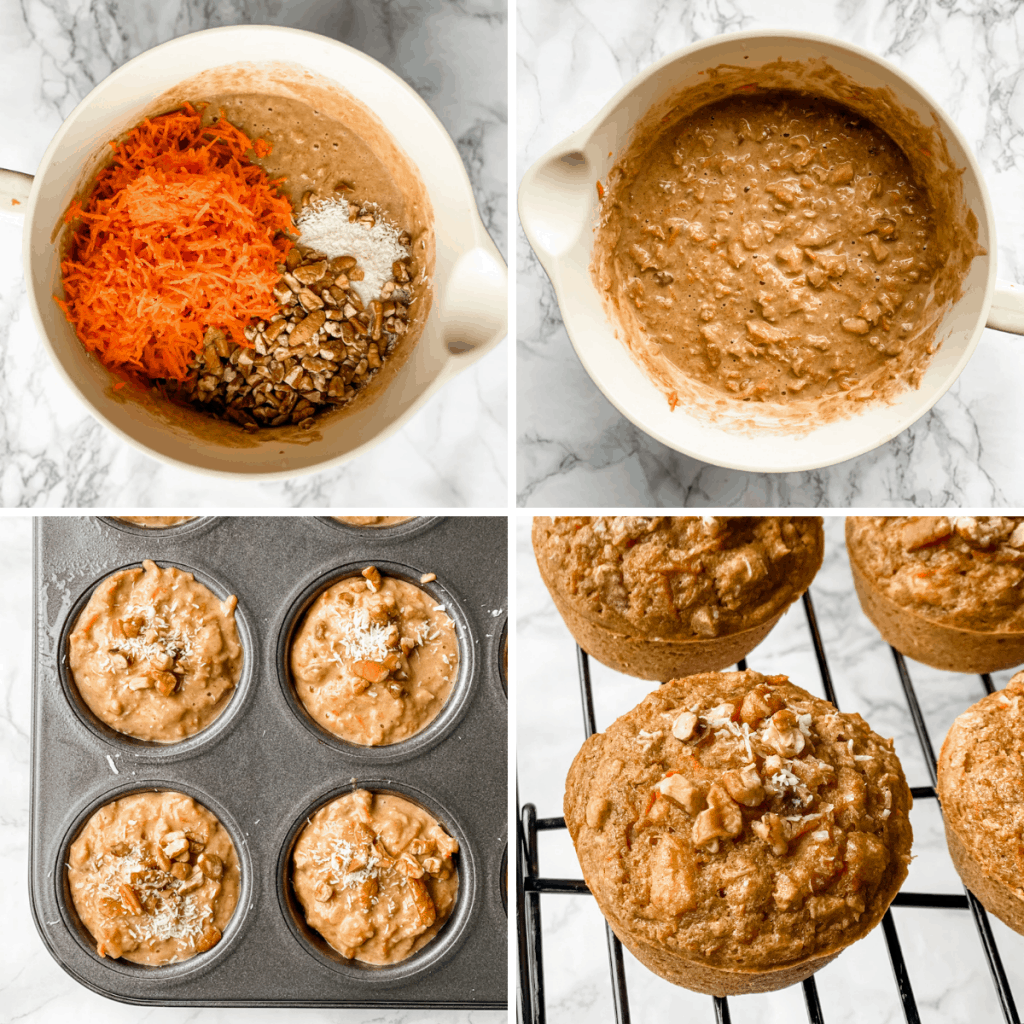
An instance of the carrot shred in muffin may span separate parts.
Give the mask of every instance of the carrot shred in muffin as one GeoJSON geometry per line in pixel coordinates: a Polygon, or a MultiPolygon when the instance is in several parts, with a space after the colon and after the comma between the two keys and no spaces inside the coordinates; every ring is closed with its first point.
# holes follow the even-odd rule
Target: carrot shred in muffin
{"type": "Polygon", "coordinates": [[[275,189],[281,179],[272,180],[246,156],[251,150],[258,158],[268,154],[272,147],[260,138],[255,143],[222,117],[204,128],[201,113],[186,102],[182,109],[141,122],[121,143],[113,142],[114,162],[97,176],[94,190],[83,205],[73,200],[64,221],[78,223],[61,267],[66,298],[57,300],[84,345],[114,372],[140,383],[157,379],[180,380],[186,377],[190,360],[202,350],[205,331],[215,327],[241,346],[250,346],[242,331],[250,320],[270,318],[279,309],[271,291],[281,275],[276,270],[293,244],[285,233],[296,233],[290,202],[275,189]]]}

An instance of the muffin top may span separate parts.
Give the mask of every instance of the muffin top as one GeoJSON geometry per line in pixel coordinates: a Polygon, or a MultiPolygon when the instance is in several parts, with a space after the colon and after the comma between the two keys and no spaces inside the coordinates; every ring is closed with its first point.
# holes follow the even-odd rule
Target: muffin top
{"type": "Polygon", "coordinates": [[[1024,845],[1020,842],[1024,829],[1024,672],[1018,672],[1003,690],[986,696],[966,710],[954,721],[943,744],[938,765],[938,792],[944,816],[986,873],[1009,887],[1024,900],[1024,845]]]}
{"type": "Polygon", "coordinates": [[[724,969],[768,969],[831,953],[863,935],[878,922],[907,874],[912,836],[908,814],[912,799],[892,743],[877,736],[858,714],[846,714],[781,677],[749,671],[701,674],[667,683],[583,746],[568,774],[564,811],[588,885],[606,909],[611,904],[625,929],[684,958],[724,969]]]}
{"type": "Polygon", "coordinates": [[[948,626],[979,631],[1024,632],[1024,517],[879,516],[846,518],[846,538],[850,556],[864,573],[892,602],[948,626]]]}
{"type": "Polygon", "coordinates": [[[670,640],[703,639],[725,635],[762,624],[779,613],[806,590],[822,562],[824,542],[821,517],[789,517],[576,516],[533,518],[533,542],[538,564],[548,587],[570,601],[580,614],[606,628],[628,635],[670,640]]]}

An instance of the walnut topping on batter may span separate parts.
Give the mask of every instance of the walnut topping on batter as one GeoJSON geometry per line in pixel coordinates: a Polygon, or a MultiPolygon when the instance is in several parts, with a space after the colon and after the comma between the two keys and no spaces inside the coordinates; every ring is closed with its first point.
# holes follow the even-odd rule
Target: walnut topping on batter
{"type": "Polygon", "coordinates": [[[152,965],[181,961],[211,948],[218,942],[237,902],[240,880],[237,856],[228,836],[212,813],[180,793],[138,793],[117,800],[96,812],[73,844],[70,853],[69,880],[73,901],[83,922],[96,939],[98,955],[152,965]]]}
{"type": "Polygon", "coordinates": [[[241,675],[242,655],[234,619],[237,600],[233,595],[221,602],[189,573],[145,560],[142,568],[124,570],[99,583],[69,637],[69,666],[77,688],[92,711],[116,730],[144,739],[166,742],[181,739],[204,728],[221,713],[241,675]]]}
{"type": "Polygon", "coordinates": [[[291,665],[298,695],[315,719],[329,730],[357,744],[376,745],[397,742],[424,728],[439,712],[449,694],[458,670],[458,647],[453,624],[443,608],[418,586],[381,575],[374,565],[366,567],[359,578],[345,579],[320,595],[307,612],[292,644],[291,665]]]}
{"type": "Polygon", "coordinates": [[[342,956],[378,964],[399,962],[427,943],[451,914],[459,882],[452,858],[460,846],[427,812],[401,797],[358,790],[332,801],[316,813],[298,839],[293,856],[293,886],[309,921],[342,956]]]}
{"type": "Polygon", "coordinates": [[[611,921],[711,965],[752,968],[763,962],[779,964],[824,952],[875,925],[906,874],[911,838],[908,813],[912,799],[890,741],[879,739],[857,714],[843,714],[780,677],[748,672],[707,673],[666,684],[603,733],[588,739],[568,775],[565,812],[587,881],[611,921]],[[637,742],[640,734],[667,720],[674,724],[650,745],[637,742]],[[598,801],[603,809],[599,815],[589,811],[598,801]]]}

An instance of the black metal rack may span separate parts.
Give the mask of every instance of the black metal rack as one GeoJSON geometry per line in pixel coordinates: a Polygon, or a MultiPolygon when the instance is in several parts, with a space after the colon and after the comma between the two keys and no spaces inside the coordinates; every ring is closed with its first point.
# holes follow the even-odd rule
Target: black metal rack
{"type": "MultiPolygon", "coordinates": [[[[547,878],[540,875],[538,832],[565,828],[564,818],[538,818],[533,803],[523,805],[517,825],[517,908],[519,976],[519,1018],[526,1024],[546,1024],[541,917],[541,896],[545,894],[590,894],[584,880],[547,878]]],[[[977,929],[1006,1024],[1021,1024],[986,911],[974,895],[965,888],[964,896],[900,891],[891,906],[970,910],[977,929]]],[[[932,784],[911,788],[914,799],[936,799],[936,755],[905,660],[899,652],[891,650],[932,784]]],[[[882,919],[882,929],[907,1024],[918,1024],[920,1016],[891,910],[882,919]]],[[[621,943],[606,924],[616,1024],[630,1024],[630,1010],[621,943]]],[[[802,599],[825,694],[833,704],[838,704],[811,597],[808,591],[802,599]]],[[[588,654],[577,648],[585,736],[589,737],[596,731],[588,654]]],[[[810,1024],[823,1024],[824,1019],[814,976],[801,983],[810,1024]]],[[[727,998],[713,997],[714,1020],[720,1024],[730,1024],[730,1010],[727,998]]],[[[988,693],[995,690],[989,675],[980,676],[988,693]]]]}

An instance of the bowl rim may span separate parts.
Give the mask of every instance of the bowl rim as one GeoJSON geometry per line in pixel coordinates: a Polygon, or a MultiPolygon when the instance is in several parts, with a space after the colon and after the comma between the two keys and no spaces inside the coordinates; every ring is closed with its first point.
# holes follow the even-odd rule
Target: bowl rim
{"type": "MultiPolygon", "coordinates": [[[[249,471],[200,466],[152,448],[115,424],[97,404],[87,398],[58,356],[44,322],[30,274],[34,255],[32,246],[33,224],[45,174],[71,126],[101,90],[124,78],[131,78],[139,65],[157,51],[186,46],[200,36],[259,33],[303,37],[334,45],[398,83],[437,129],[440,145],[445,145],[458,167],[458,175],[451,185],[458,185],[465,208],[466,244],[458,258],[479,247],[505,266],[505,261],[484,225],[466,167],[452,136],[424,99],[397,73],[367,53],[337,39],[303,29],[267,24],[216,26],[174,37],[147,49],[122,64],[98,82],[66,116],[51,139],[37,165],[24,215],[22,263],[31,314],[49,361],[89,414],[109,431],[137,451],[165,465],[216,479],[255,482],[295,479],[335,468],[358,457],[396,433],[446,384],[502,342],[507,326],[487,341],[462,353],[451,352],[437,373],[404,410],[370,438],[349,451],[326,458],[316,464],[288,469],[249,471]]],[[[439,312],[436,295],[430,315],[439,312]]],[[[383,392],[375,401],[384,399],[383,392]]]]}
{"type": "MultiPolygon", "coordinates": [[[[883,57],[847,41],[819,33],[771,28],[721,33],[678,48],[642,69],[619,89],[590,120],[539,156],[523,174],[518,191],[521,227],[552,284],[564,326],[577,357],[595,386],[617,411],[639,429],[663,445],[700,462],[726,469],[763,474],[804,472],[843,463],[879,448],[921,420],[958,380],[981,339],[995,292],[998,245],[994,212],[987,185],[973,149],[944,108],[920,84],[883,57]],[[977,185],[990,245],[982,259],[986,260],[986,283],[976,324],[960,358],[930,395],[909,411],[895,418],[893,426],[832,455],[786,461],[784,457],[793,446],[785,444],[788,435],[779,432],[774,449],[783,459],[768,465],[759,454],[757,461],[729,458],[688,445],[684,425],[672,436],[646,422],[598,378],[592,366],[584,329],[572,326],[562,299],[568,289],[559,272],[569,253],[552,253],[540,245],[520,212],[525,199],[533,192],[538,172],[552,160],[568,152],[583,150],[597,131],[623,101],[664,68],[722,43],[767,42],[782,40],[822,45],[840,49],[880,67],[899,81],[929,107],[939,127],[958,144],[966,157],[968,170],[977,185]]],[[[627,129],[618,132],[621,152],[636,122],[631,122],[627,129]]]]}

